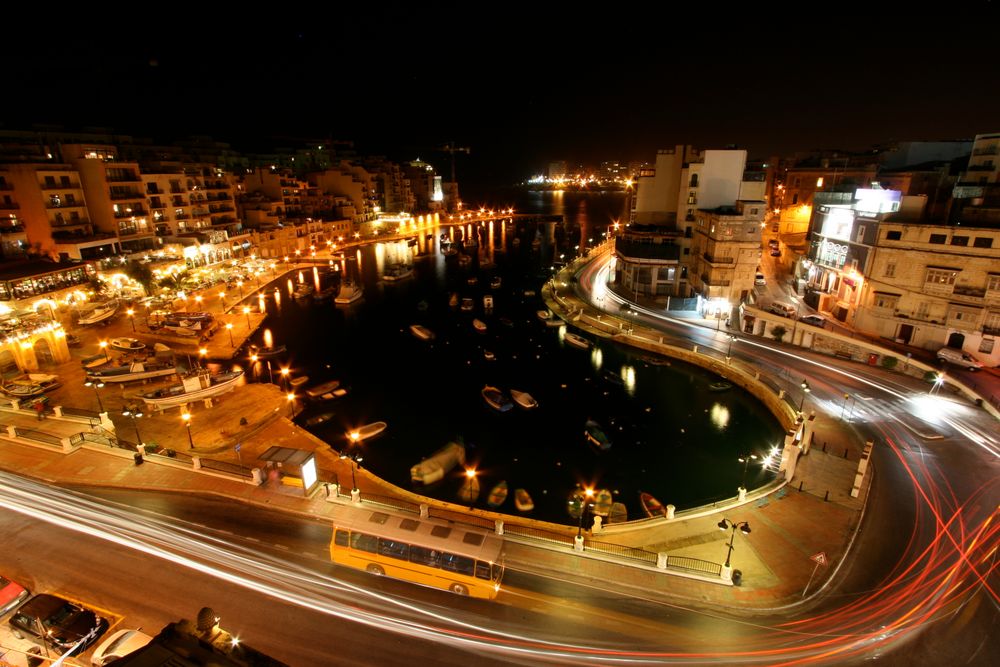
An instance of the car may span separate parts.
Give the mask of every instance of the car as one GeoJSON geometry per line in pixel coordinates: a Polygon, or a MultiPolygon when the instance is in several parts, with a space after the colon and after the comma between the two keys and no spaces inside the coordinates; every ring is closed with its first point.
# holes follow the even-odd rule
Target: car
{"type": "Polygon", "coordinates": [[[122,629],[109,636],[96,648],[91,657],[91,667],[103,667],[145,646],[154,638],[138,630],[122,629]]]}
{"type": "Polygon", "coordinates": [[[776,301],[770,304],[767,309],[769,312],[780,315],[784,317],[794,317],[796,312],[796,308],[786,303],[776,301]]]}
{"type": "Polygon", "coordinates": [[[19,605],[30,596],[29,590],[18,584],[0,574],[0,617],[19,605]]]}
{"type": "Polygon", "coordinates": [[[99,616],[92,611],[54,594],[41,593],[30,598],[14,611],[8,622],[15,637],[19,639],[27,639],[62,653],[82,642],[80,650],[87,648],[109,628],[109,621],[99,616]]]}
{"type": "Polygon", "coordinates": [[[779,243],[777,239],[772,239],[768,240],[767,244],[770,248],[775,249],[779,247],[779,243]]]}
{"type": "Polygon", "coordinates": [[[757,272],[755,276],[754,284],[760,286],[766,286],[767,282],[765,277],[763,273],[757,272]]]}
{"type": "Polygon", "coordinates": [[[936,355],[938,359],[954,364],[965,367],[969,371],[977,371],[985,365],[960,349],[946,347],[939,350],[936,355]]]}
{"type": "Polygon", "coordinates": [[[799,318],[799,321],[816,327],[825,328],[826,322],[826,318],[817,314],[808,314],[799,318]]]}
{"type": "Polygon", "coordinates": [[[781,255],[781,251],[780,249],[776,247],[772,247],[770,251],[770,255],[773,257],[780,257],[781,255]]]}

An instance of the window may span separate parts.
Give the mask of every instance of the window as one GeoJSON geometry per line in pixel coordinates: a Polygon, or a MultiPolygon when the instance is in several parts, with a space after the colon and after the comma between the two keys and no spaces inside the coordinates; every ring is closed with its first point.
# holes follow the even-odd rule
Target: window
{"type": "Polygon", "coordinates": [[[979,352],[988,354],[992,353],[994,347],[995,339],[991,338],[986,338],[984,337],[981,341],[979,349],[979,352]]]}
{"type": "Polygon", "coordinates": [[[973,242],[974,247],[981,248],[991,248],[993,239],[989,237],[976,237],[973,242]]]}
{"type": "Polygon", "coordinates": [[[409,544],[404,542],[382,538],[379,541],[379,548],[378,553],[381,555],[402,560],[409,560],[409,544]]]}
{"type": "Polygon", "coordinates": [[[987,276],[987,291],[1000,291],[1000,274],[992,274],[987,276]]]}
{"type": "Polygon", "coordinates": [[[481,561],[476,561],[475,577],[482,579],[489,580],[491,579],[492,569],[491,565],[487,562],[481,561]]]}
{"type": "Polygon", "coordinates": [[[944,244],[946,240],[946,234],[931,234],[929,238],[929,243],[934,244],[944,244]]]}
{"type": "Polygon", "coordinates": [[[928,269],[925,279],[925,284],[936,285],[953,285],[957,274],[957,271],[946,269],[928,269]]]}
{"type": "Polygon", "coordinates": [[[63,187],[71,187],[70,179],[69,176],[64,175],[60,177],[60,182],[63,187]]]}
{"type": "Polygon", "coordinates": [[[690,183],[689,187],[694,188],[698,187],[698,174],[692,174],[690,179],[690,183]]]}
{"type": "Polygon", "coordinates": [[[886,231],[886,240],[901,240],[901,235],[902,235],[901,231],[886,231]]]}
{"type": "Polygon", "coordinates": [[[475,568],[475,560],[471,558],[444,552],[441,556],[441,569],[473,577],[475,568]]]}
{"type": "Polygon", "coordinates": [[[45,187],[54,187],[56,183],[54,176],[48,175],[44,177],[44,181],[45,187]]]}
{"type": "Polygon", "coordinates": [[[750,214],[753,215],[757,215],[758,213],[758,208],[754,207],[753,206],[750,210],[750,214]]]}
{"type": "Polygon", "coordinates": [[[368,552],[376,553],[378,548],[378,538],[374,536],[356,532],[352,532],[350,536],[351,548],[368,552]]]}
{"type": "Polygon", "coordinates": [[[350,535],[348,531],[338,529],[335,534],[335,544],[341,547],[345,547],[349,546],[349,539],[350,535]]]}
{"type": "Polygon", "coordinates": [[[692,205],[697,204],[697,199],[696,194],[694,191],[690,191],[688,196],[687,203],[692,205]]]}
{"type": "Polygon", "coordinates": [[[879,293],[875,293],[874,307],[889,310],[894,309],[897,305],[899,300],[899,296],[879,293]]]}
{"type": "Polygon", "coordinates": [[[860,224],[857,228],[856,241],[858,243],[863,243],[865,234],[865,226],[860,224]]]}
{"type": "Polygon", "coordinates": [[[435,550],[423,547],[415,546],[410,546],[409,553],[409,560],[414,563],[430,567],[440,567],[440,553],[435,550]]]}
{"type": "Polygon", "coordinates": [[[76,205],[75,198],[74,194],[66,194],[65,197],[67,206],[74,206],[76,205]]]}
{"type": "Polygon", "coordinates": [[[958,246],[968,246],[969,236],[953,236],[951,240],[951,245],[958,246]]]}
{"type": "Polygon", "coordinates": [[[684,248],[684,254],[686,255],[690,255],[691,253],[691,248],[684,248]]]}
{"type": "Polygon", "coordinates": [[[929,318],[930,304],[926,302],[921,302],[918,307],[917,314],[917,318],[925,320],[929,318]]]}
{"type": "Polygon", "coordinates": [[[884,272],[884,277],[895,277],[895,273],[896,265],[893,261],[885,265],[884,272]]]}
{"type": "Polygon", "coordinates": [[[798,193],[795,193],[793,196],[791,204],[793,205],[797,204],[798,200],[798,193]]]}

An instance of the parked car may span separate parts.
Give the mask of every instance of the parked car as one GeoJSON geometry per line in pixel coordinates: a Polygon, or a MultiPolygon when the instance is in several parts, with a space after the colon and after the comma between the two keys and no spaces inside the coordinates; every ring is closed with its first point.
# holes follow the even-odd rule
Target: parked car
{"type": "Polygon", "coordinates": [[[963,351],[958,349],[946,347],[939,350],[936,355],[938,359],[964,367],[970,371],[976,371],[983,367],[984,364],[963,351]]]}
{"type": "Polygon", "coordinates": [[[19,605],[30,596],[29,591],[22,586],[0,575],[0,617],[19,605]]]}
{"type": "Polygon", "coordinates": [[[768,307],[767,311],[786,317],[794,317],[796,312],[796,308],[786,303],[774,301],[768,307]]]}
{"type": "Polygon", "coordinates": [[[109,622],[92,611],[68,600],[52,594],[38,594],[22,604],[11,616],[8,622],[15,637],[19,639],[28,639],[62,653],[82,641],[81,651],[89,646],[109,628],[109,622]]]}
{"type": "Polygon", "coordinates": [[[781,251],[780,249],[776,247],[772,247],[770,251],[770,255],[773,257],[777,257],[781,256],[781,251]]]}
{"type": "Polygon", "coordinates": [[[103,667],[147,645],[154,638],[138,630],[123,629],[116,632],[111,635],[97,647],[91,657],[91,666],[96,667],[103,667]]]}
{"type": "Polygon", "coordinates": [[[770,248],[774,249],[779,247],[779,243],[777,239],[771,238],[773,239],[769,239],[767,243],[770,248]]]}
{"type": "Polygon", "coordinates": [[[757,271],[755,278],[754,284],[760,286],[766,286],[767,282],[765,277],[763,273],[757,271]]]}
{"type": "Polygon", "coordinates": [[[826,322],[826,318],[817,314],[809,314],[799,318],[799,321],[816,327],[825,328],[826,322]]]}

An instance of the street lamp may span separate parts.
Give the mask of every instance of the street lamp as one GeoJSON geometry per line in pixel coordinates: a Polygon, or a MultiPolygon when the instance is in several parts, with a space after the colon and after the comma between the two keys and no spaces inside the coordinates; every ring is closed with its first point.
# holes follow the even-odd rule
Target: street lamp
{"type": "Polygon", "coordinates": [[[351,494],[352,502],[360,502],[360,491],[356,483],[355,472],[355,467],[364,459],[355,452],[351,454],[341,453],[340,460],[349,459],[351,462],[352,486],[351,494]]]}
{"type": "Polygon", "coordinates": [[[472,487],[473,481],[476,476],[476,472],[475,468],[467,468],[465,473],[468,479],[467,495],[469,499],[469,506],[472,510],[474,503],[474,499],[472,491],[472,487]]]}
{"type": "Polygon", "coordinates": [[[223,312],[225,312],[226,306],[225,301],[226,293],[223,291],[219,291],[219,295],[221,302],[221,307],[223,312]]]}
{"type": "Polygon", "coordinates": [[[799,411],[800,415],[803,414],[805,395],[810,392],[810,386],[807,380],[804,379],[800,385],[802,389],[802,395],[800,403],[799,411]]]}
{"type": "Polygon", "coordinates": [[[105,412],[99,393],[99,388],[102,388],[106,385],[102,382],[89,380],[84,383],[84,386],[91,387],[94,389],[98,402],[100,410],[99,409],[100,414],[105,412]]]}
{"type": "Polygon", "coordinates": [[[251,325],[250,324],[250,317],[249,319],[250,308],[244,305],[243,310],[243,314],[245,315],[247,324],[248,332],[249,335],[251,325]]]}
{"type": "Polygon", "coordinates": [[[740,522],[734,522],[728,519],[724,518],[717,524],[719,528],[723,532],[732,527],[732,533],[728,545],[727,557],[723,569],[722,574],[724,578],[731,579],[731,567],[730,562],[731,554],[734,548],[734,539],[737,528],[745,535],[749,535],[751,531],[748,522],[744,521],[740,522]]]}
{"type": "Polygon", "coordinates": [[[594,492],[593,488],[588,487],[584,489],[584,497],[581,502],[578,524],[578,532],[575,538],[575,549],[581,551],[583,550],[583,545],[582,526],[584,515],[589,504],[589,500],[594,497],[594,492]]]}
{"type": "Polygon", "coordinates": [[[287,389],[288,384],[287,384],[290,371],[289,367],[282,367],[280,370],[280,374],[282,381],[282,388],[287,389]]]}
{"type": "Polygon", "coordinates": [[[294,403],[296,396],[295,394],[291,392],[287,394],[287,399],[289,403],[290,409],[290,417],[294,418],[294,403]]]}
{"type": "Polygon", "coordinates": [[[100,341],[99,343],[99,347],[103,352],[105,354],[106,360],[110,361],[110,358],[107,349],[108,345],[108,341],[100,341]]]}
{"type": "Polygon", "coordinates": [[[203,366],[203,361],[207,356],[207,349],[203,347],[199,349],[199,366],[203,366]]]}
{"type": "Polygon", "coordinates": [[[745,498],[747,490],[746,487],[745,480],[748,470],[749,462],[758,458],[756,454],[749,453],[738,458],[738,461],[744,463],[743,473],[740,486],[738,490],[739,494],[739,498],[741,501],[745,498]]]}
{"type": "Polygon", "coordinates": [[[123,406],[122,415],[131,418],[137,439],[137,444],[141,445],[143,444],[142,439],[137,426],[137,420],[143,416],[141,409],[135,406],[123,406]]]}
{"type": "Polygon", "coordinates": [[[134,334],[136,330],[134,322],[134,311],[132,308],[128,308],[126,312],[128,317],[129,317],[131,325],[134,334]]]}
{"type": "Polygon", "coordinates": [[[244,296],[242,288],[243,284],[242,280],[238,280],[237,283],[239,289],[241,302],[243,300],[244,296]]]}
{"type": "Polygon", "coordinates": [[[943,384],[945,380],[945,375],[939,372],[935,378],[932,386],[927,395],[933,395],[935,389],[939,389],[943,384]]]}
{"type": "Polygon", "coordinates": [[[735,335],[729,334],[728,336],[729,340],[729,344],[726,357],[728,362],[731,357],[732,346],[734,342],[739,339],[735,335]]]}
{"type": "Polygon", "coordinates": [[[233,325],[232,323],[227,323],[225,328],[226,328],[229,334],[230,341],[231,343],[231,347],[235,347],[232,333],[233,325]]]}
{"type": "Polygon", "coordinates": [[[189,442],[190,448],[194,450],[194,445],[192,436],[191,431],[191,414],[186,412],[185,412],[180,415],[185,424],[187,431],[189,442]]]}

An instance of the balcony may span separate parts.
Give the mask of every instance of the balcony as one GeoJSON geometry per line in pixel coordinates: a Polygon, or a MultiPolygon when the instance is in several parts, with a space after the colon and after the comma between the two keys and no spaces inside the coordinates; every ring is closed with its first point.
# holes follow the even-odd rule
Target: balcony
{"type": "Polygon", "coordinates": [[[969,165],[965,171],[972,172],[989,172],[993,171],[997,169],[997,167],[993,165],[969,165]]]}
{"type": "Polygon", "coordinates": [[[24,229],[23,225],[18,224],[16,225],[0,225],[0,235],[15,234],[23,234],[25,230],[24,229]]]}
{"type": "Polygon", "coordinates": [[[142,217],[148,214],[143,208],[134,208],[128,211],[119,211],[114,213],[114,219],[126,219],[136,217],[142,217]]]}
{"type": "Polygon", "coordinates": [[[716,264],[735,264],[735,258],[726,256],[714,256],[706,252],[702,255],[705,260],[711,263],[716,264]]]}
{"type": "Polygon", "coordinates": [[[1000,325],[993,326],[991,325],[983,325],[982,332],[987,335],[995,335],[1000,336],[1000,325]]]}
{"type": "Polygon", "coordinates": [[[140,176],[133,174],[129,175],[119,175],[113,176],[109,175],[107,178],[107,182],[133,182],[137,183],[141,181],[140,176]]]}
{"type": "Polygon", "coordinates": [[[74,220],[60,222],[54,221],[50,221],[50,226],[54,229],[64,229],[88,226],[92,223],[85,219],[80,219],[74,220]]]}
{"type": "Polygon", "coordinates": [[[954,285],[953,295],[958,295],[979,298],[985,297],[986,291],[986,287],[975,287],[964,285],[954,285]]]}
{"type": "Polygon", "coordinates": [[[61,201],[58,203],[52,202],[51,200],[45,204],[47,209],[54,209],[81,208],[85,208],[85,204],[82,202],[75,202],[61,201]]]}
{"type": "Polygon", "coordinates": [[[175,221],[176,220],[187,220],[191,218],[191,214],[184,212],[182,213],[175,213],[173,217],[175,221]]]}
{"type": "Polygon", "coordinates": [[[233,212],[234,208],[230,205],[222,205],[218,206],[209,206],[209,214],[215,214],[233,212]]]}
{"type": "Polygon", "coordinates": [[[133,191],[129,192],[111,192],[109,196],[110,200],[114,201],[131,200],[144,200],[146,196],[141,193],[133,191]]]}
{"type": "MultiPolygon", "coordinates": [[[[45,191],[50,190],[78,190],[82,188],[79,183],[69,182],[65,183],[40,183],[40,189],[45,191]]],[[[0,190],[4,189],[1,185],[0,190]]]]}
{"type": "Polygon", "coordinates": [[[706,273],[702,273],[700,277],[703,284],[711,286],[715,286],[724,287],[732,285],[732,281],[713,277],[706,273]]]}
{"type": "Polygon", "coordinates": [[[127,227],[120,227],[118,231],[118,236],[121,238],[139,236],[149,236],[155,233],[151,230],[132,226],[127,227]]]}

